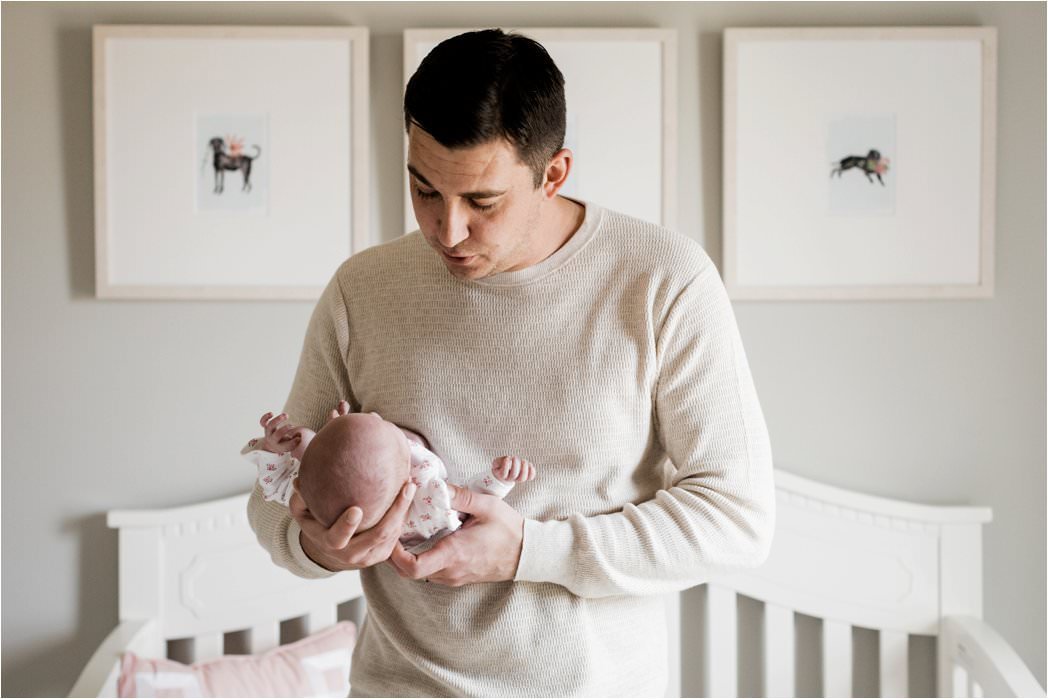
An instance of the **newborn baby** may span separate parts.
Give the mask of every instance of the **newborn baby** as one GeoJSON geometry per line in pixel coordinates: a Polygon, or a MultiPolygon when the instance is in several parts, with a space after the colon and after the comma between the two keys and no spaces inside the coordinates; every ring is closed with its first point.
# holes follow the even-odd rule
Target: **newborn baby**
{"type": "MultiPolygon", "coordinates": [[[[265,499],[287,504],[293,491],[292,482],[298,477],[297,488],[307,507],[318,521],[329,527],[346,508],[356,505],[362,509],[363,517],[356,531],[363,531],[377,524],[392,504],[402,485],[409,477],[417,488],[404,525],[401,542],[410,552],[458,529],[464,516],[451,508],[446,467],[439,457],[428,449],[420,436],[383,419],[376,413],[350,413],[346,402],[342,400],[325,426],[317,433],[285,423],[287,416],[268,413],[259,421],[266,430],[263,440],[252,439],[241,453],[258,467],[260,485],[265,499]]],[[[494,460],[490,472],[475,477],[466,486],[473,491],[504,497],[515,483],[533,479],[536,471],[530,463],[517,457],[503,456],[494,460]]]]}

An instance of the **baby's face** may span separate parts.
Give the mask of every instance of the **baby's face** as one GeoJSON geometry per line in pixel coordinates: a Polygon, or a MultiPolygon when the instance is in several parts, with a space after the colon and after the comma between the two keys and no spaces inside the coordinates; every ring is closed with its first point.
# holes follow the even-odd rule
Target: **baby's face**
{"type": "Polygon", "coordinates": [[[377,524],[394,501],[410,471],[410,454],[407,440],[400,428],[375,413],[353,413],[333,419],[317,434],[303,458],[299,489],[306,504],[317,519],[329,526],[346,508],[355,505],[362,509],[364,515],[356,531],[363,531],[377,524]]]}

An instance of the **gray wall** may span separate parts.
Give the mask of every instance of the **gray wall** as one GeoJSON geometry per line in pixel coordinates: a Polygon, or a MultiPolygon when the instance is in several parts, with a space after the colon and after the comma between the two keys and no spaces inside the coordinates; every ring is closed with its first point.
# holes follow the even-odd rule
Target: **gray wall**
{"type": "Polygon", "coordinates": [[[116,542],[102,515],[110,508],[169,506],[234,494],[249,488],[252,470],[236,453],[262,410],[280,407],[288,390],[311,303],[101,302],[94,298],[91,69],[91,26],[95,23],[361,25],[371,28],[374,240],[388,240],[400,233],[403,156],[399,112],[403,28],[452,26],[675,26],[680,36],[680,228],[721,259],[721,29],[730,26],[997,26],[1000,40],[996,297],[983,301],[839,302],[741,302],[735,307],[781,469],[864,492],[931,503],[988,505],[996,512],[985,539],[985,617],[1009,639],[1045,684],[1045,7],[1044,3],[940,3],[550,4],[4,3],[2,8],[3,266],[3,694],[48,696],[66,692],[89,654],[116,622],[116,542]]]}

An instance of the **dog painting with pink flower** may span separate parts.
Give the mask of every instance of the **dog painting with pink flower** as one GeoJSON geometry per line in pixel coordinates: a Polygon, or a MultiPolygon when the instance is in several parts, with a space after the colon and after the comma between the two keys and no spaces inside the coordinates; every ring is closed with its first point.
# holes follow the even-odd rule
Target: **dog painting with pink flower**
{"type": "Polygon", "coordinates": [[[845,157],[834,163],[830,175],[840,177],[844,171],[853,169],[864,174],[871,184],[874,182],[871,175],[875,175],[882,186],[886,185],[881,175],[886,174],[889,168],[889,158],[883,157],[880,151],[876,149],[870,149],[865,156],[851,155],[845,157]]]}

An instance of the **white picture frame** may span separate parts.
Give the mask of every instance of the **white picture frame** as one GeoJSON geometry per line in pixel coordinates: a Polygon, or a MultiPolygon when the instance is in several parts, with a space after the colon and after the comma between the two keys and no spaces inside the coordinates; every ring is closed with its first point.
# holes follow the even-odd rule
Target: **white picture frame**
{"type": "Polygon", "coordinates": [[[275,27],[136,25],[95,25],[93,29],[96,273],[98,299],[316,300],[341,261],[370,244],[368,174],[368,30],[364,27],[275,27]]]}
{"type": "Polygon", "coordinates": [[[733,300],[804,300],[991,298],[994,286],[997,31],[991,27],[899,28],[729,28],[724,31],[724,281],[733,300]]]}
{"type": "MultiPolygon", "coordinates": [[[[543,44],[564,76],[568,123],[565,144],[576,155],[568,180],[560,194],[588,201],[674,229],[677,222],[677,151],[678,105],[677,30],[670,29],[626,28],[504,28],[505,32],[520,33],[543,44]],[[616,75],[616,81],[607,80],[607,75],[616,75]]],[[[408,29],[404,31],[404,87],[429,51],[444,39],[486,27],[462,28],[408,29]]],[[[405,233],[418,229],[411,203],[409,178],[404,170],[404,207],[405,233]]]]}

